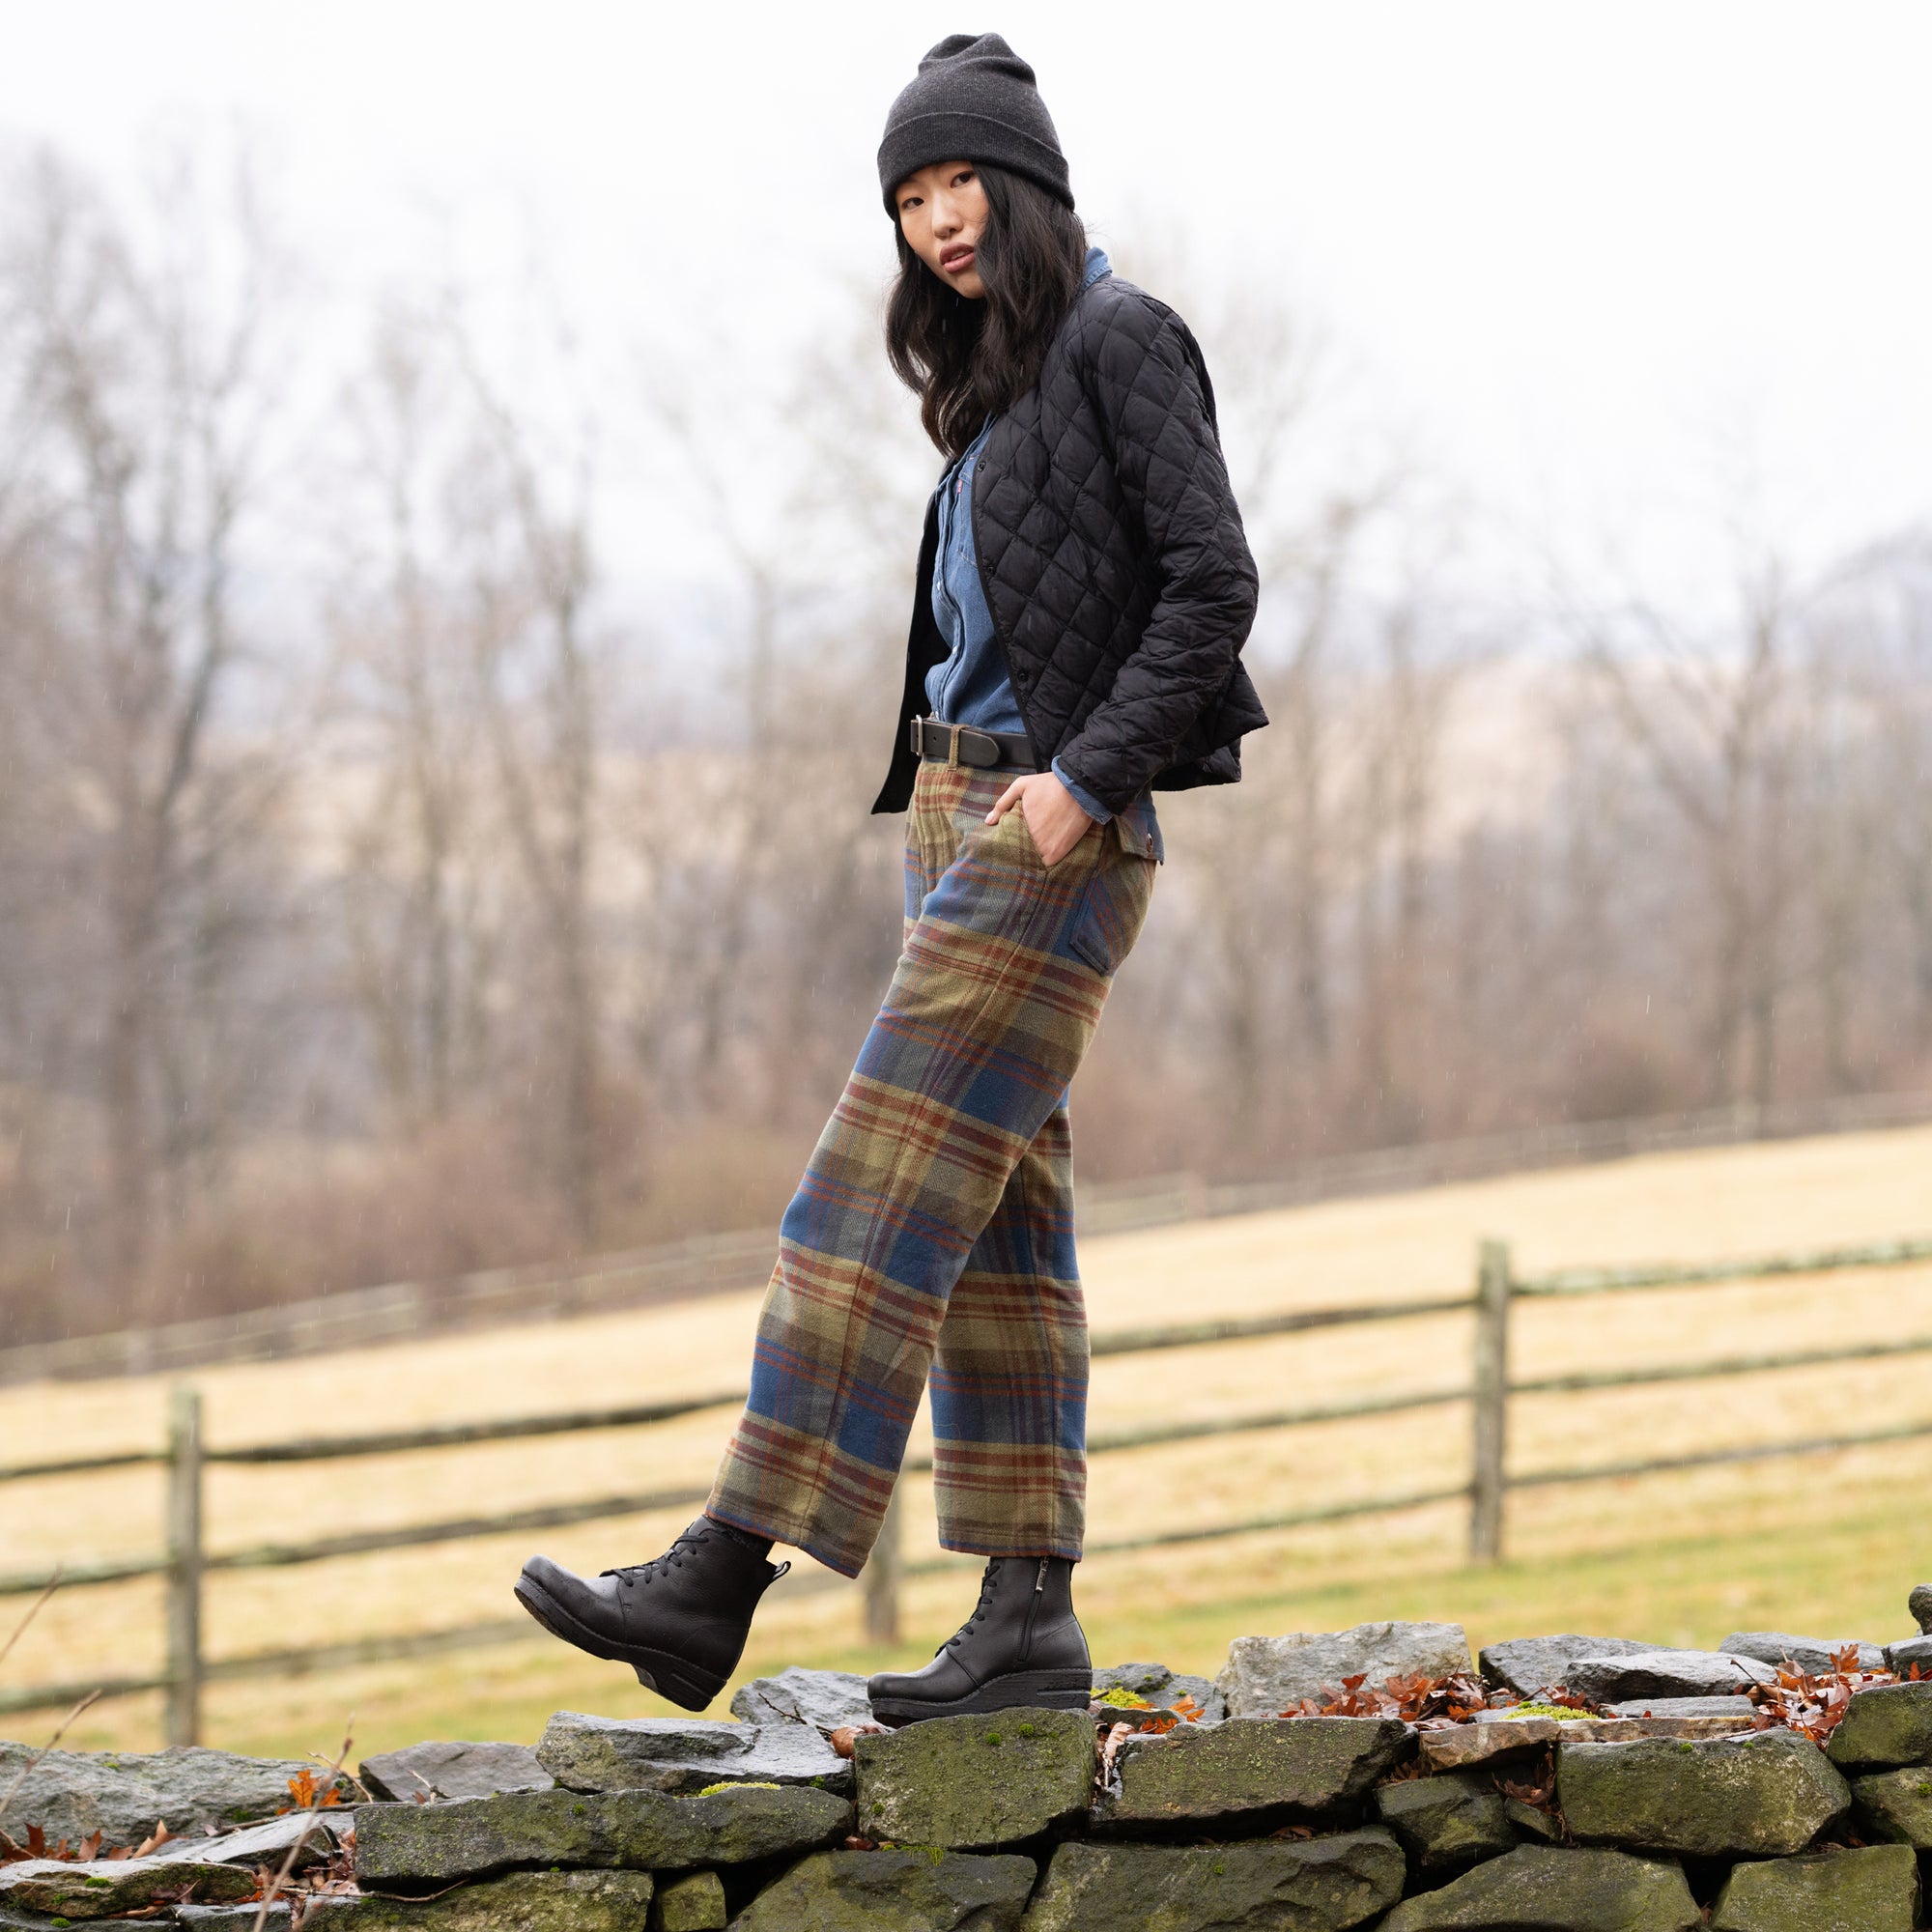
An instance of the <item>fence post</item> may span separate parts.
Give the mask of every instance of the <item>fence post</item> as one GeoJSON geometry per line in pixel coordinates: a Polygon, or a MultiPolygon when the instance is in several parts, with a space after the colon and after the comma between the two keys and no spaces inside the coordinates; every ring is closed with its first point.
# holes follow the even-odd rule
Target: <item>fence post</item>
{"type": "Polygon", "coordinates": [[[166,1524],[167,1558],[166,1609],[167,1681],[164,1740],[170,1746],[199,1743],[202,1680],[203,1479],[202,1405],[198,1389],[178,1385],[170,1394],[166,1524]]]}
{"type": "Polygon", "coordinates": [[[875,1542],[863,1573],[865,1636],[869,1643],[896,1643],[899,1638],[899,1588],[901,1573],[901,1487],[895,1484],[875,1542]]]}
{"type": "Polygon", "coordinates": [[[1486,1238],[1479,1250],[1473,1366],[1472,1468],[1470,1490],[1469,1557],[1472,1563],[1486,1565],[1500,1561],[1504,1528],[1510,1306],[1513,1288],[1510,1251],[1507,1243],[1486,1238]]]}

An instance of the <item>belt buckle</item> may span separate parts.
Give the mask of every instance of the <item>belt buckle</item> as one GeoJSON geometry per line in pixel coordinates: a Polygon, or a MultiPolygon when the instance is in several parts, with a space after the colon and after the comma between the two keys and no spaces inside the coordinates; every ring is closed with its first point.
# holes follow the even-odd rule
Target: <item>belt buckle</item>
{"type": "Polygon", "coordinates": [[[923,759],[926,756],[925,742],[925,730],[928,725],[936,726],[948,734],[948,753],[946,762],[949,769],[957,769],[962,763],[960,752],[961,735],[968,727],[961,724],[950,724],[929,717],[916,716],[910,721],[909,733],[915,757],[923,759]]]}
{"type": "Polygon", "coordinates": [[[947,736],[947,770],[956,769],[960,760],[960,733],[967,728],[962,724],[947,724],[943,719],[925,719],[917,716],[912,723],[912,756],[925,758],[925,725],[936,724],[947,736]]]}

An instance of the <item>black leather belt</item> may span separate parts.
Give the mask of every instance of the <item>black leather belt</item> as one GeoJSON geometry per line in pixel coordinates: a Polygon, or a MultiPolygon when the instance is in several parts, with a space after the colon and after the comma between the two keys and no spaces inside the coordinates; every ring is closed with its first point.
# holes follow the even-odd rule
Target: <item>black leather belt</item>
{"type": "Polygon", "coordinates": [[[1025,735],[985,731],[975,727],[951,724],[933,719],[914,717],[909,727],[911,748],[916,756],[927,761],[984,769],[1003,768],[1033,772],[1036,768],[1030,741],[1025,735]]]}

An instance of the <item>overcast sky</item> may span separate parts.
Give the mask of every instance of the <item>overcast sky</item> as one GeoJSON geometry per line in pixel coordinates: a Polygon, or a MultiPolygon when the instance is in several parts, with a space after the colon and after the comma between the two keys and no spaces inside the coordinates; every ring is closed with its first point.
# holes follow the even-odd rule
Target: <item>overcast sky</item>
{"type": "Polygon", "coordinates": [[[1210,272],[1239,269],[1318,308],[1391,420],[1406,422],[1502,522],[1569,541],[1634,523],[1694,519],[1724,465],[1756,464],[1769,526],[1811,554],[1932,513],[1932,251],[1924,243],[1932,156],[1932,5],[1575,3],[1571,0],[1326,0],[1326,4],[1063,5],[1022,0],[969,14],[904,5],[617,5],[580,0],[1,0],[0,138],[47,139],[114,174],[130,170],[158,128],[239,115],[270,138],[298,242],[343,287],[379,287],[419,264],[429,235],[488,274],[535,236],[580,304],[618,341],[671,323],[696,333],[727,309],[738,334],[890,260],[872,159],[885,108],[925,47],[947,31],[999,28],[1035,66],[1068,154],[1082,213],[1125,256],[1137,235],[1180,224],[1210,272]]]}

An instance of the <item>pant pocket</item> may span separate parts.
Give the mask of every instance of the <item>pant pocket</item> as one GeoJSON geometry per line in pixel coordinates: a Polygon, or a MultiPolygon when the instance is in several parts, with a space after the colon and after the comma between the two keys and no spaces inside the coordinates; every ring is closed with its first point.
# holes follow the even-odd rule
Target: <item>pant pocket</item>
{"type": "Polygon", "coordinates": [[[1100,859],[1087,884],[1067,933],[1067,950],[1101,977],[1111,977],[1129,954],[1140,934],[1150,905],[1155,862],[1121,849],[1114,839],[1102,838],[1100,859]]]}

